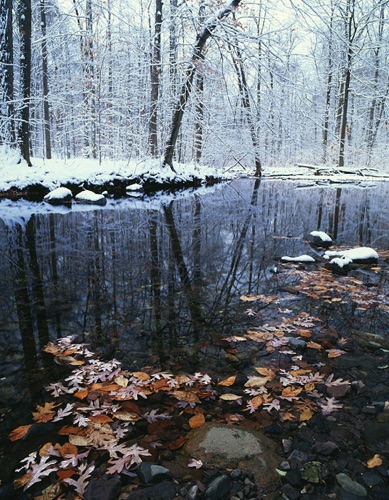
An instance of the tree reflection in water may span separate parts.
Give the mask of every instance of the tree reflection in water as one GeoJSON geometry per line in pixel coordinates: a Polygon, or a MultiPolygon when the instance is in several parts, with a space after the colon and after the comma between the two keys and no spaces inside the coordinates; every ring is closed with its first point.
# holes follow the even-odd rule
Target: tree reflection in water
{"type": "Polygon", "coordinates": [[[244,294],[274,293],[283,281],[270,273],[277,257],[310,252],[306,239],[312,230],[322,230],[331,234],[339,245],[367,245],[387,251],[389,241],[387,200],[389,187],[386,183],[364,189],[353,186],[304,188],[293,183],[251,180],[241,180],[214,189],[159,201],[153,200],[112,202],[102,209],[61,213],[39,213],[39,204],[27,221],[12,222],[0,204],[1,245],[0,260],[1,267],[0,314],[1,333],[0,346],[1,371],[0,398],[5,408],[35,399],[47,379],[56,376],[40,352],[47,340],[61,336],[74,335],[100,349],[104,356],[121,358],[130,368],[139,368],[147,364],[157,364],[164,368],[206,369],[210,363],[216,369],[226,361],[214,339],[243,327],[238,313],[239,297],[244,294]]]}

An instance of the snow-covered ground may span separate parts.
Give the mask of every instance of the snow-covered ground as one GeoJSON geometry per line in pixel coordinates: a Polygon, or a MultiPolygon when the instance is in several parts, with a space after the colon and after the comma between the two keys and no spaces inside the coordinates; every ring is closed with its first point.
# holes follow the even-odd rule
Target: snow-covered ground
{"type": "MultiPolygon", "coordinates": [[[[102,160],[101,164],[98,160],[78,158],[45,160],[37,158],[32,159],[33,166],[29,168],[24,161],[20,162],[18,154],[3,147],[0,151],[0,192],[7,191],[12,188],[22,190],[31,185],[39,184],[51,190],[66,184],[82,185],[87,182],[93,185],[101,185],[116,180],[135,180],[146,176],[158,183],[170,183],[176,181],[189,181],[194,178],[201,179],[208,177],[214,177],[230,179],[240,176],[247,176],[247,172],[236,168],[225,171],[195,164],[174,163],[175,173],[169,168],[162,169],[158,160],[137,160],[124,161],[102,160]]],[[[265,177],[304,179],[332,179],[337,181],[357,178],[367,180],[389,179],[388,173],[368,169],[347,167],[341,168],[309,165],[291,166],[265,167],[263,173],[265,177]]]]}
{"type": "Polygon", "coordinates": [[[204,179],[210,176],[221,175],[227,179],[236,177],[237,173],[231,171],[224,173],[208,167],[192,164],[186,164],[174,163],[175,173],[169,168],[161,168],[159,160],[129,161],[122,161],[104,160],[100,163],[96,160],[79,158],[69,159],[59,159],[45,160],[37,158],[32,159],[33,166],[29,168],[24,161],[19,163],[19,156],[13,152],[0,150],[0,192],[15,188],[21,190],[31,185],[39,184],[51,190],[69,183],[81,186],[84,182],[96,185],[102,185],[111,181],[120,180],[127,181],[131,179],[137,179],[146,175],[158,183],[169,183],[175,180],[188,181],[194,178],[204,179]]]}

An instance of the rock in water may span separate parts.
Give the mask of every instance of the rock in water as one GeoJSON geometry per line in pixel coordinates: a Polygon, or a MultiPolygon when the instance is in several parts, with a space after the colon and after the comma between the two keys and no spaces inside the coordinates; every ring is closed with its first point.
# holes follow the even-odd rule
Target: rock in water
{"type": "Polygon", "coordinates": [[[106,205],[107,201],[104,195],[102,194],[97,194],[89,190],[84,190],[77,194],[75,198],[78,203],[90,204],[94,204],[104,206],[106,205]]]}
{"type": "Polygon", "coordinates": [[[73,197],[72,192],[68,189],[64,187],[59,187],[50,192],[46,195],[45,195],[43,199],[47,202],[53,205],[67,204],[71,203],[72,197],[73,197]]]}
{"type": "Polygon", "coordinates": [[[184,448],[185,453],[214,468],[238,468],[254,472],[256,483],[261,486],[267,486],[277,483],[279,477],[276,470],[281,460],[275,451],[276,447],[275,443],[261,432],[238,428],[220,424],[207,423],[203,426],[190,432],[188,442],[184,448]]]}
{"type": "Polygon", "coordinates": [[[365,488],[360,484],[352,479],[344,473],[340,473],[336,475],[336,479],[338,483],[344,491],[353,495],[360,498],[367,498],[367,492],[365,488]]]}

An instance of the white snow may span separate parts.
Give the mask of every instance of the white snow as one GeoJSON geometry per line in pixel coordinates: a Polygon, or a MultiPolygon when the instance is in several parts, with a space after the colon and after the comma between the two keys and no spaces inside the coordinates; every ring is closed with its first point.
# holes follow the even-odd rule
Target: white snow
{"type": "Polygon", "coordinates": [[[59,187],[50,192],[46,195],[45,194],[44,199],[45,201],[56,200],[64,199],[69,196],[72,197],[72,192],[67,188],[63,187],[59,187]]]}
{"type": "Polygon", "coordinates": [[[105,198],[106,197],[102,194],[97,194],[89,190],[85,190],[75,195],[76,200],[80,201],[97,202],[105,198]]]}
{"type": "Polygon", "coordinates": [[[330,261],[330,264],[334,264],[341,268],[353,262],[351,258],[345,257],[336,257],[330,261]]]}
{"type": "Polygon", "coordinates": [[[326,242],[332,242],[332,238],[329,235],[322,231],[313,231],[309,233],[311,236],[319,238],[321,241],[326,242]]]}
{"type": "Polygon", "coordinates": [[[126,191],[139,191],[143,189],[143,187],[142,185],[138,183],[134,183],[126,187],[126,191]]]}
{"type": "Polygon", "coordinates": [[[296,257],[292,257],[286,256],[281,257],[281,261],[288,262],[304,262],[306,263],[311,262],[315,262],[315,260],[313,257],[304,254],[296,257]]]}
{"type": "Polygon", "coordinates": [[[378,253],[374,249],[367,247],[360,247],[352,249],[343,251],[326,251],[324,255],[325,260],[331,257],[343,257],[351,259],[353,261],[371,259],[378,259],[378,253]]]}
{"type": "Polygon", "coordinates": [[[39,184],[51,190],[68,183],[80,185],[87,180],[90,184],[101,185],[116,180],[127,181],[146,174],[157,183],[167,183],[173,181],[190,181],[194,176],[204,180],[208,177],[217,175],[227,179],[237,178],[237,173],[230,171],[224,173],[213,168],[194,164],[188,164],[174,163],[175,173],[168,167],[162,168],[160,160],[136,160],[124,161],[102,160],[101,165],[98,160],[78,158],[45,160],[37,158],[32,159],[33,167],[28,167],[25,161],[20,162],[20,155],[3,147],[0,151],[0,191],[6,191],[12,188],[23,189],[30,185],[39,184]]]}

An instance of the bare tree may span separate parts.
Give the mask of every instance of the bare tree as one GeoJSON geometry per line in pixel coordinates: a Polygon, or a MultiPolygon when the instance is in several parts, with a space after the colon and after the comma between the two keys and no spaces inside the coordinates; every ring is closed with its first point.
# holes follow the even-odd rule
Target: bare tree
{"type": "Polygon", "coordinates": [[[236,10],[242,0],[233,0],[228,6],[223,8],[214,18],[207,22],[197,36],[193,49],[190,63],[186,71],[184,82],[181,88],[177,103],[174,109],[171,127],[165,150],[163,161],[163,167],[169,166],[174,172],[173,161],[173,157],[179,131],[184,113],[192,88],[194,76],[203,57],[204,48],[206,43],[218,26],[218,24],[236,10]]]}
{"type": "Polygon", "coordinates": [[[149,138],[151,154],[153,158],[159,157],[158,142],[158,114],[159,94],[161,70],[161,37],[163,0],[155,0],[155,11],[154,34],[153,38],[150,71],[150,80],[151,88],[150,105],[149,138]]]}
{"type": "Polygon", "coordinates": [[[1,120],[0,127],[0,143],[10,144],[15,141],[14,120],[14,86],[13,55],[13,33],[12,29],[13,13],[13,5],[12,0],[0,0],[0,86],[3,90],[2,97],[0,104],[0,116],[1,120]]]}
{"type": "Polygon", "coordinates": [[[21,114],[21,124],[19,130],[19,137],[21,154],[28,166],[32,166],[30,155],[30,105],[31,83],[31,0],[20,0],[18,7],[18,17],[20,41],[20,74],[22,99],[21,114]]]}

